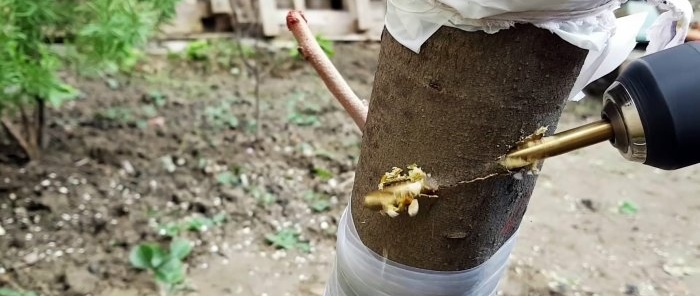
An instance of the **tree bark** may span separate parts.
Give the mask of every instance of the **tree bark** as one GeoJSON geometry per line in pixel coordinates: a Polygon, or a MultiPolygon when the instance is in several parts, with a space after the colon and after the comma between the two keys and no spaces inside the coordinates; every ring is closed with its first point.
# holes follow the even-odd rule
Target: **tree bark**
{"type": "Polygon", "coordinates": [[[544,126],[549,126],[548,136],[554,131],[570,91],[579,73],[587,52],[566,42],[554,34],[530,25],[520,25],[494,34],[464,31],[444,26],[428,40],[418,55],[404,47],[385,31],[382,38],[378,69],[375,78],[352,197],[352,214],[359,235],[364,244],[377,253],[391,260],[413,267],[443,271],[465,270],[487,261],[518,228],[536,181],[536,175],[522,174],[522,178],[503,169],[497,162],[518,141],[544,126]],[[394,219],[362,207],[364,195],[377,189],[381,176],[395,167],[405,168],[414,162],[439,182],[438,199],[421,200],[418,215],[411,218],[405,213],[394,219]]]}

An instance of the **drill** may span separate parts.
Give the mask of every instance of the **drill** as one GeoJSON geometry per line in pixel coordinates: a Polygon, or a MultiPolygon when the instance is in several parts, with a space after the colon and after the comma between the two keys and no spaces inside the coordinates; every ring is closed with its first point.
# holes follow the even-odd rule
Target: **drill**
{"type": "Polygon", "coordinates": [[[600,121],[595,122],[520,145],[505,156],[508,159],[520,160],[511,163],[530,163],[552,157],[595,144],[608,141],[628,160],[665,170],[674,170],[700,163],[700,42],[690,42],[645,56],[630,63],[606,91],[603,96],[603,108],[600,121]]]}

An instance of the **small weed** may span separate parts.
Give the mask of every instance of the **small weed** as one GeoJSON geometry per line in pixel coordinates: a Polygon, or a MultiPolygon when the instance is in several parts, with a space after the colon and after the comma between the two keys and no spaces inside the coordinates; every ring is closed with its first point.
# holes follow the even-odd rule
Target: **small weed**
{"type": "Polygon", "coordinates": [[[162,225],[157,226],[159,234],[168,237],[176,237],[185,231],[192,231],[203,232],[226,223],[227,215],[223,212],[210,217],[196,216],[185,219],[181,221],[170,222],[162,225]]]}
{"type": "Polygon", "coordinates": [[[277,200],[276,196],[272,194],[266,190],[257,186],[254,187],[250,189],[250,193],[257,202],[264,207],[274,204],[277,200]]]}
{"type": "Polygon", "coordinates": [[[239,126],[239,121],[237,117],[232,113],[231,108],[231,104],[227,101],[222,101],[219,105],[215,106],[209,106],[205,108],[204,112],[207,122],[211,125],[217,128],[227,128],[234,129],[239,126]]]}
{"type": "Polygon", "coordinates": [[[141,110],[143,115],[149,118],[150,118],[154,117],[158,115],[158,113],[155,107],[150,105],[144,105],[146,106],[142,106],[141,110]]]}
{"type": "Polygon", "coordinates": [[[333,173],[326,169],[317,167],[314,167],[312,170],[312,174],[316,177],[323,181],[327,181],[333,178],[333,173]]]}
{"type": "Polygon", "coordinates": [[[205,169],[210,162],[211,161],[205,158],[199,158],[198,161],[198,166],[197,164],[198,169],[202,170],[205,169]]]}
{"type": "Polygon", "coordinates": [[[638,206],[634,203],[630,201],[622,201],[618,207],[618,213],[628,215],[635,215],[638,211],[639,210],[638,206]]]}
{"type": "Polygon", "coordinates": [[[207,40],[200,40],[189,43],[185,49],[185,55],[187,59],[194,61],[199,61],[206,60],[209,54],[211,47],[207,40]]]}
{"type": "Polygon", "coordinates": [[[19,291],[11,289],[4,288],[0,288],[0,296],[40,296],[36,293],[34,292],[27,292],[19,291]]]}
{"type": "Polygon", "coordinates": [[[309,203],[309,207],[315,212],[318,213],[328,211],[330,208],[331,204],[328,196],[324,194],[317,193],[312,191],[305,192],[304,199],[309,203]]]}
{"type": "Polygon", "coordinates": [[[164,107],[167,102],[167,97],[162,92],[155,90],[157,91],[150,91],[146,96],[147,101],[151,103],[157,107],[164,107]]]}
{"type": "Polygon", "coordinates": [[[102,111],[96,112],[96,119],[100,119],[113,122],[124,123],[128,123],[133,121],[133,115],[131,109],[124,107],[110,107],[102,111]]]}
{"type": "Polygon", "coordinates": [[[267,242],[274,247],[283,249],[288,250],[297,249],[303,252],[308,253],[310,252],[310,245],[308,241],[301,241],[299,233],[291,229],[283,229],[273,234],[268,234],[266,237],[267,242]]]}
{"type": "Polygon", "coordinates": [[[194,231],[203,232],[214,227],[222,224],[226,221],[227,217],[225,213],[220,213],[210,218],[200,216],[194,217],[186,221],[186,226],[187,230],[194,231]]]}
{"type": "Polygon", "coordinates": [[[169,237],[175,237],[179,236],[183,229],[183,227],[180,223],[174,222],[170,222],[163,225],[159,225],[158,228],[158,233],[161,235],[169,237]]]}
{"type": "Polygon", "coordinates": [[[183,261],[191,252],[193,245],[190,241],[182,238],[176,238],[171,243],[168,251],[164,250],[159,244],[141,244],[132,249],[129,259],[133,267],[151,271],[154,275],[156,280],[165,285],[168,291],[171,292],[181,286],[185,279],[185,269],[183,261]]]}
{"type": "Polygon", "coordinates": [[[218,184],[232,186],[239,185],[241,182],[240,177],[236,174],[230,171],[224,171],[224,172],[217,174],[216,179],[218,184]]]}
{"type": "Polygon", "coordinates": [[[288,116],[288,121],[293,124],[300,126],[317,126],[320,122],[318,115],[322,111],[319,105],[309,102],[304,100],[305,96],[301,94],[289,100],[287,106],[289,115],[288,116]]]}

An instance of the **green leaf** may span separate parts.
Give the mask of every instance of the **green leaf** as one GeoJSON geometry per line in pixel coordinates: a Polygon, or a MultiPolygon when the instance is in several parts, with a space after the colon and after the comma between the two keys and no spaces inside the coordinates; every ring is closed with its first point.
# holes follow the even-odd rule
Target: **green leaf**
{"type": "Polygon", "coordinates": [[[185,50],[186,55],[188,59],[198,61],[206,59],[209,51],[210,51],[210,47],[207,40],[198,40],[188,44],[185,50]]]}
{"type": "Polygon", "coordinates": [[[71,86],[66,84],[60,84],[56,87],[52,88],[51,89],[48,94],[47,100],[50,105],[55,108],[61,106],[64,102],[69,101],[75,99],[79,95],[79,91],[71,86]]]}
{"type": "Polygon", "coordinates": [[[203,217],[194,217],[189,220],[187,224],[188,226],[188,230],[201,231],[203,231],[210,228],[214,226],[214,222],[211,219],[203,217]]]}
{"type": "Polygon", "coordinates": [[[155,270],[156,279],[164,283],[171,284],[176,284],[180,283],[184,281],[185,275],[183,265],[181,260],[175,257],[171,257],[161,265],[155,270]]]}
{"type": "Polygon", "coordinates": [[[12,289],[0,288],[0,296],[38,296],[38,294],[34,292],[25,292],[13,290],[12,289]]]}
{"type": "Polygon", "coordinates": [[[222,212],[212,217],[212,222],[213,220],[214,224],[218,225],[222,224],[226,221],[227,217],[226,213],[222,212]]]}
{"type": "Polygon", "coordinates": [[[193,247],[191,242],[185,239],[181,238],[177,238],[171,242],[170,249],[170,256],[178,259],[181,260],[187,257],[190,253],[193,247]]]}
{"type": "Polygon", "coordinates": [[[158,232],[165,236],[174,237],[179,235],[182,229],[182,226],[177,223],[171,222],[160,226],[158,232]]]}
{"type": "Polygon", "coordinates": [[[142,109],[143,115],[149,118],[150,118],[154,117],[158,115],[158,113],[155,107],[150,105],[144,105],[146,106],[142,106],[142,109]]]}
{"type": "Polygon", "coordinates": [[[630,201],[623,201],[618,207],[618,212],[622,214],[629,215],[633,215],[637,213],[638,211],[638,206],[634,203],[630,201]]]}
{"type": "Polygon", "coordinates": [[[308,191],[304,194],[303,198],[309,203],[309,207],[315,212],[322,212],[326,211],[330,208],[331,204],[327,195],[321,194],[312,191],[308,191]]]}
{"type": "Polygon", "coordinates": [[[275,234],[267,234],[266,239],[272,246],[287,249],[293,249],[297,245],[298,241],[297,237],[298,235],[296,232],[286,229],[280,231],[275,234]]]}
{"type": "Polygon", "coordinates": [[[166,256],[163,250],[159,245],[151,244],[142,244],[137,246],[132,250],[130,254],[129,259],[132,265],[133,266],[140,269],[153,269],[162,263],[166,256]]]}
{"type": "Polygon", "coordinates": [[[276,202],[277,199],[276,196],[270,193],[266,190],[262,188],[256,186],[251,189],[251,193],[254,199],[258,201],[258,203],[264,206],[268,206],[276,202]]]}
{"type": "Polygon", "coordinates": [[[152,103],[158,107],[163,107],[166,103],[167,98],[162,92],[155,90],[157,91],[152,91],[148,93],[148,98],[152,103]]]}
{"type": "Polygon", "coordinates": [[[311,249],[310,248],[310,244],[307,242],[299,242],[296,246],[299,250],[305,253],[310,253],[311,249]]]}
{"type": "Polygon", "coordinates": [[[216,179],[219,184],[226,185],[236,185],[240,183],[240,178],[232,172],[230,171],[227,171],[217,174],[216,179]]]}
{"type": "Polygon", "coordinates": [[[314,167],[312,171],[313,175],[319,178],[323,181],[327,181],[333,178],[333,173],[328,170],[322,168],[314,167]]]}
{"type": "Polygon", "coordinates": [[[329,201],[324,199],[321,199],[314,201],[310,206],[313,211],[318,213],[327,211],[330,207],[331,205],[329,201]]]}
{"type": "Polygon", "coordinates": [[[300,234],[292,229],[283,229],[274,234],[268,234],[266,237],[267,242],[271,244],[272,246],[289,250],[296,248],[304,252],[310,252],[310,246],[308,242],[302,242],[299,238],[300,234]]]}
{"type": "Polygon", "coordinates": [[[239,121],[237,117],[233,115],[229,115],[226,122],[227,124],[230,128],[237,128],[239,125],[239,121]]]}
{"type": "Polygon", "coordinates": [[[324,52],[329,57],[333,57],[335,53],[333,46],[333,41],[325,38],[321,35],[317,35],[315,38],[324,52]]]}

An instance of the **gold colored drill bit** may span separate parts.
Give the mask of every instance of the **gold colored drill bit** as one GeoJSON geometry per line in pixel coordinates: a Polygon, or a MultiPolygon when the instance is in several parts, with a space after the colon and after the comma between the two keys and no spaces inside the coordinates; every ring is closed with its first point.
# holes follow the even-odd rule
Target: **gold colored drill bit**
{"type": "Polygon", "coordinates": [[[545,159],[551,157],[566,153],[611,139],[615,136],[612,125],[608,121],[601,120],[546,137],[532,137],[519,144],[514,150],[507,154],[501,162],[507,169],[514,169],[524,167],[545,159]]]}

